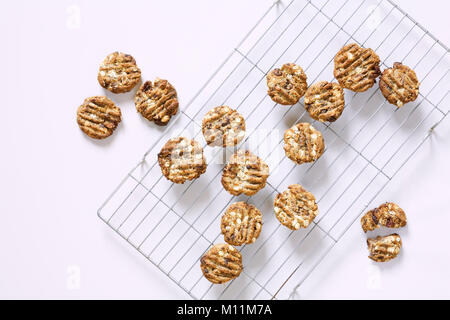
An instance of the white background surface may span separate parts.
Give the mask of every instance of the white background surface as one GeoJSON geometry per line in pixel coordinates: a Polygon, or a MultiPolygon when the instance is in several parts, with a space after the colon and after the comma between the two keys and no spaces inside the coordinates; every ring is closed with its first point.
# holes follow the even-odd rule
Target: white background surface
{"type": "MultiPolygon", "coordinates": [[[[99,63],[107,53],[118,50],[131,53],[138,61],[145,79],[168,78],[177,88],[182,108],[270,5],[272,0],[222,1],[201,0],[181,1],[120,1],[30,1],[11,1],[0,10],[1,35],[4,49],[0,52],[4,76],[0,80],[3,94],[0,132],[2,151],[1,165],[0,238],[0,298],[188,298],[183,292],[99,220],[95,212],[124,175],[133,167],[144,152],[160,134],[160,130],[137,115],[130,95],[113,96],[122,109],[123,121],[114,136],[106,141],[95,142],[83,135],[76,125],[76,109],[85,97],[104,93],[97,83],[96,76],[99,63]],[[80,14],[79,28],[71,17],[79,8],[80,14]]],[[[395,262],[383,266],[375,265],[368,260],[363,234],[356,223],[306,283],[298,298],[450,298],[450,273],[448,191],[450,176],[450,124],[447,118],[432,137],[379,196],[380,201],[392,200],[400,204],[408,214],[408,227],[402,234],[405,246],[401,255],[395,262]]],[[[448,1],[425,1],[397,0],[396,2],[446,44],[450,44],[448,13],[448,1]]]]}

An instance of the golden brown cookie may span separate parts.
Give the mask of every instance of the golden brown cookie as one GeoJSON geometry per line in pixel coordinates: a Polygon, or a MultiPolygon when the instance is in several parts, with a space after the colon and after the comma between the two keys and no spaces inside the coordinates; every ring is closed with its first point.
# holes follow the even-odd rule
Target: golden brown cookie
{"type": "Polygon", "coordinates": [[[280,223],[292,230],[297,230],[301,228],[307,228],[318,214],[318,207],[316,203],[314,195],[304,189],[301,185],[296,184],[288,187],[288,189],[282,193],[277,195],[274,202],[274,208],[275,214],[280,223]]]}
{"type": "Polygon", "coordinates": [[[309,87],[306,93],[304,101],[306,110],[307,110],[313,119],[323,122],[335,122],[341,115],[345,106],[344,91],[340,84],[336,83],[330,83],[326,81],[321,81],[309,87]]]}
{"type": "Polygon", "coordinates": [[[135,59],[131,55],[115,52],[106,57],[100,66],[98,76],[98,83],[104,88],[114,93],[122,93],[131,91],[141,79],[141,70],[137,67],[135,59]]]}
{"type": "Polygon", "coordinates": [[[299,123],[286,131],[284,137],[284,149],[287,157],[298,164],[313,162],[320,158],[324,151],[325,146],[322,134],[309,123],[299,123]]]}
{"type": "Polygon", "coordinates": [[[345,46],[339,51],[335,57],[334,62],[335,62],[334,75],[342,87],[357,92],[363,92],[371,88],[375,83],[380,74],[380,57],[371,49],[362,48],[358,45],[353,43],[345,46]]]}
{"type": "Polygon", "coordinates": [[[361,219],[361,224],[364,232],[371,231],[375,230],[381,226],[389,228],[400,228],[406,226],[407,222],[406,214],[399,206],[394,203],[385,203],[375,209],[371,210],[364,215],[361,219]]]}
{"type": "Polygon", "coordinates": [[[400,236],[397,234],[393,234],[388,236],[383,237],[379,236],[374,239],[368,239],[367,242],[368,248],[370,253],[369,258],[377,262],[386,262],[393,259],[397,257],[399,253],[402,246],[402,242],[400,236]]]}
{"type": "Polygon", "coordinates": [[[254,243],[260,234],[262,225],[262,213],[254,206],[245,202],[237,202],[228,207],[221,220],[221,231],[224,236],[224,240],[229,244],[236,246],[241,246],[241,245],[254,243]]]}
{"type": "Polygon", "coordinates": [[[238,277],[242,271],[243,268],[242,263],[242,255],[237,249],[230,245],[226,244],[216,244],[209,249],[200,259],[202,273],[206,279],[215,284],[223,284],[238,277]]]}
{"type": "Polygon", "coordinates": [[[135,105],[138,112],[147,120],[155,122],[155,124],[162,126],[167,125],[173,115],[177,114],[179,104],[178,102],[177,93],[175,89],[168,81],[157,78],[153,83],[150,81],[146,81],[137,92],[135,98],[135,105]]]}
{"type": "Polygon", "coordinates": [[[158,155],[158,161],[164,176],[171,181],[178,184],[182,184],[188,180],[192,180],[197,178],[205,172],[207,167],[206,160],[203,153],[203,149],[197,141],[183,137],[177,137],[169,140],[164,146],[158,155]]]}
{"type": "Polygon", "coordinates": [[[83,104],[77,109],[77,122],[81,130],[90,137],[96,139],[102,139],[110,137],[121,121],[121,111],[109,98],[102,96],[96,96],[85,99],[83,104]]]}
{"type": "Polygon", "coordinates": [[[379,86],[383,95],[388,101],[390,103],[400,108],[405,104],[416,100],[419,94],[419,88],[420,84],[414,70],[398,62],[395,62],[393,68],[391,68],[384,70],[381,77],[379,86]]]}
{"type": "Polygon", "coordinates": [[[206,141],[211,146],[220,146],[227,147],[234,146],[241,142],[245,135],[245,121],[241,114],[227,106],[219,106],[209,111],[205,116],[202,122],[202,131],[206,141]]]}
{"type": "Polygon", "coordinates": [[[277,103],[283,105],[295,105],[305,93],[307,88],[307,77],[302,68],[294,63],[289,63],[284,65],[283,65],[281,69],[273,69],[267,76],[268,93],[272,100],[277,103]]]}
{"type": "Polygon", "coordinates": [[[223,172],[221,181],[224,188],[233,195],[237,196],[243,194],[250,196],[254,195],[260,190],[265,187],[266,181],[269,175],[269,168],[267,164],[258,157],[248,151],[239,150],[237,153],[233,154],[224,169],[223,172]]]}

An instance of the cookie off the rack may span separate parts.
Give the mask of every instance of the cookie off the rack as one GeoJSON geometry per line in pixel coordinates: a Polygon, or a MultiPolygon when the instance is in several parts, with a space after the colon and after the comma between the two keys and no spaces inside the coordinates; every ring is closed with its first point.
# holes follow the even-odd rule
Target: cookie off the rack
{"type": "Polygon", "coordinates": [[[242,255],[237,249],[230,245],[226,244],[216,244],[209,249],[200,259],[200,266],[203,274],[206,279],[215,284],[223,284],[238,277],[243,270],[242,261],[242,255]]]}
{"type": "Polygon", "coordinates": [[[197,141],[182,137],[178,137],[169,140],[163,147],[158,155],[158,161],[163,174],[168,180],[178,184],[182,184],[189,180],[195,179],[201,176],[206,170],[207,165],[205,155],[204,157],[203,149],[197,141]]]}
{"type": "Polygon", "coordinates": [[[267,76],[268,94],[274,102],[283,105],[295,105],[305,93],[307,88],[307,77],[302,68],[294,63],[289,63],[284,65],[283,65],[281,69],[277,68],[271,71],[267,76]]]}
{"type": "Polygon", "coordinates": [[[379,206],[378,208],[368,211],[361,219],[361,224],[364,232],[372,231],[380,227],[380,226],[388,228],[400,228],[405,227],[407,223],[407,219],[404,210],[397,205],[398,204],[388,202],[379,206]]]}
{"type": "Polygon", "coordinates": [[[100,66],[98,74],[98,83],[104,88],[114,93],[123,93],[131,91],[139,82],[141,78],[141,72],[137,65],[135,60],[131,55],[119,52],[114,52],[106,57],[100,66]]]}
{"type": "Polygon", "coordinates": [[[221,219],[221,231],[224,236],[224,240],[229,244],[236,246],[241,246],[241,245],[254,243],[260,234],[262,225],[262,214],[255,206],[244,202],[238,202],[229,206],[221,219]]]}
{"type": "Polygon", "coordinates": [[[104,139],[111,136],[121,121],[121,110],[109,98],[102,96],[95,96],[86,99],[77,111],[77,122],[81,130],[90,137],[96,139],[104,139]]]}
{"type": "Polygon", "coordinates": [[[146,81],[137,92],[134,100],[137,111],[146,119],[153,122],[158,125],[163,126],[167,125],[173,115],[175,115],[178,111],[179,104],[176,90],[168,81],[157,78],[153,83],[150,81],[146,81]]]}
{"type": "Polygon", "coordinates": [[[367,240],[368,249],[370,253],[369,258],[376,262],[386,262],[391,260],[397,257],[400,252],[402,245],[401,237],[397,234],[391,234],[393,235],[383,236],[385,237],[379,236],[376,238],[371,238],[367,240]]]}

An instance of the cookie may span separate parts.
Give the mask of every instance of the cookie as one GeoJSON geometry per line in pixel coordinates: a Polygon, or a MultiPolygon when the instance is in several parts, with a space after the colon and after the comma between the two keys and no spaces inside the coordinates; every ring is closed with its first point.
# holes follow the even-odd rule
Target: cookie
{"type": "Polygon", "coordinates": [[[147,120],[155,122],[155,124],[162,126],[167,125],[173,115],[177,114],[179,105],[176,90],[168,81],[157,78],[153,83],[150,81],[146,81],[137,92],[135,98],[135,105],[138,112],[147,120]]]}
{"type": "Polygon", "coordinates": [[[227,106],[219,106],[209,111],[205,116],[202,122],[202,131],[208,145],[213,146],[218,146],[227,147],[234,146],[241,142],[245,135],[245,121],[241,114],[227,106]]]}
{"type": "Polygon", "coordinates": [[[207,167],[206,160],[203,153],[203,149],[198,142],[182,137],[178,137],[169,140],[164,146],[158,155],[158,161],[164,176],[171,181],[178,184],[182,184],[188,180],[192,180],[197,178],[205,172],[207,167]]]}
{"type": "Polygon", "coordinates": [[[298,164],[313,162],[320,158],[324,151],[325,146],[322,134],[309,123],[299,123],[286,131],[284,135],[284,149],[287,157],[298,164]]]}
{"type": "Polygon", "coordinates": [[[376,79],[380,76],[380,57],[371,49],[362,48],[358,45],[353,43],[345,46],[339,51],[335,57],[334,62],[335,62],[334,75],[342,87],[357,92],[363,92],[369,89],[376,83],[376,79]]]}
{"type": "Polygon", "coordinates": [[[121,121],[121,111],[109,98],[102,96],[96,96],[85,99],[82,105],[77,109],[77,122],[81,130],[90,137],[96,139],[103,139],[108,137],[113,134],[118,125],[121,121]]]}
{"type": "Polygon", "coordinates": [[[383,71],[379,84],[381,92],[388,102],[400,108],[405,104],[416,100],[419,94],[419,88],[420,84],[415,72],[409,67],[397,62],[393,67],[383,71]]]}
{"type": "Polygon", "coordinates": [[[254,243],[260,234],[262,225],[262,213],[254,206],[245,202],[237,202],[228,207],[228,208],[221,218],[221,231],[224,236],[224,241],[231,245],[238,246],[254,243]]]}
{"type": "Polygon", "coordinates": [[[242,263],[242,255],[237,249],[230,245],[226,244],[216,244],[209,249],[200,259],[202,273],[206,279],[215,284],[223,284],[238,277],[242,271],[243,268],[242,263]]]}
{"type": "Polygon", "coordinates": [[[272,70],[267,76],[268,94],[274,102],[283,105],[295,105],[305,93],[307,88],[307,77],[302,68],[296,64],[290,63],[282,66],[282,68],[272,70]]]}
{"type": "Polygon", "coordinates": [[[343,88],[337,83],[330,83],[326,81],[321,81],[309,87],[306,92],[304,101],[305,107],[313,119],[323,122],[334,122],[340,117],[345,107],[344,92],[343,88]]]}
{"type": "Polygon", "coordinates": [[[318,207],[316,203],[314,195],[307,191],[300,185],[295,184],[288,187],[288,189],[282,193],[277,195],[274,201],[274,208],[275,214],[280,223],[292,230],[297,230],[301,228],[307,228],[312,222],[318,214],[318,207]]]}
{"type": "Polygon", "coordinates": [[[386,262],[391,260],[397,257],[399,253],[402,246],[402,242],[400,236],[397,234],[392,234],[392,235],[381,237],[380,235],[376,238],[368,239],[367,242],[368,248],[370,253],[369,258],[376,262],[386,262]]]}
{"type": "Polygon", "coordinates": [[[364,232],[371,231],[375,230],[381,226],[389,228],[400,228],[406,226],[407,220],[405,212],[397,205],[393,203],[385,203],[375,209],[371,210],[364,215],[361,219],[361,224],[364,232]]]}
{"type": "Polygon", "coordinates": [[[141,70],[137,67],[135,59],[131,55],[115,52],[106,57],[100,66],[98,76],[98,83],[104,88],[114,93],[123,93],[131,91],[141,79],[141,70]]]}
{"type": "Polygon", "coordinates": [[[224,188],[231,194],[237,196],[243,194],[250,196],[254,195],[260,190],[265,187],[266,181],[269,175],[269,168],[267,164],[258,157],[248,151],[239,150],[237,153],[233,154],[224,169],[223,172],[221,181],[224,188]]]}

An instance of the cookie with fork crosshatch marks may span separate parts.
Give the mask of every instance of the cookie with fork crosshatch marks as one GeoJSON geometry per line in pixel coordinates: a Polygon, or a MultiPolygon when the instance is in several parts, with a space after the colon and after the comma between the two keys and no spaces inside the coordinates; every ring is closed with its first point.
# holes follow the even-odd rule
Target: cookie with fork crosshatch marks
{"type": "Polygon", "coordinates": [[[292,230],[297,230],[301,228],[307,228],[317,216],[318,212],[318,207],[314,195],[304,189],[301,185],[296,184],[288,187],[288,189],[282,193],[277,195],[274,202],[274,210],[277,218],[281,224],[292,230]]]}
{"type": "Polygon", "coordinates": [[[299,123],[286,131],[284,135],[284,149],[287,157],[298,164],[313,162],[319,159],[323,153],[325,148],[324,140],[322,134],[309,123],[299,123]]]}
{"type": "Polygon", "coordinates": [[[135,105],[138,112],[146,119],[154,122],[158,125],[163,126],[167,125],[173,115],[175,115],[178,111],[179,104],[176,90],[168,81],[157,78],[153,83],[150,81],[146,81],[137,92],[135,98],[135,105]]]}
{"type": "Polygon", "coordinates": [[[248,196],[252,196],[265,187],[267,179],[269,175],[269,168],[267,164],[257,156],[247,151],[240,150],[232,155],[229,161],[224,168],[221,181],[224,188],[231,194],[237,196],[244,194],[248,196]]]}
{"type": "Polygon", "coordinates": [[[368,90],[376,83],[376,79],[380,76],[380,57],[371,49],[362,48],[354,43],[345,46],[336,54],[334,61],[335,65],[334,70],[334,75],[342,87],[357,92],[363,92],[368,90]]]}
{"type": "Polygon", "coordinates": [[[242,259],[242,255],[237,249],[230,245],[226,244],[215,244],[201,257],[200,262],[202,273],[206,279],[215,284],[223,284],[238,277],[243,270],[242,259]]]}
{"type": "Polygon", "coordinates": [[[302,68],[295,64],[290,63],[283,65],[281,69],[273,69],[267,76],[268,94],[274,102],[283,105],[294,105],[303,97],[307,89],[307,77],[302,68]]]}
{"type": "Polygon", "coordinates": [[[94,97],[86,98],[81,106],[80,105],[77,111],[77,122],[81,130],[90,137],[96,139],[103,139],[108,137],[113,134],[118,125],[121,121],[121,110],[109,98],[102,96],[96,96],[94,97]]]}
{"type": "Polygon", "coordinates": [[[369,211],[361,218],[361,224],[364,232],[372,231],[380,227],[380,226],[388,228],[400,228],[405,227],[407,223],[407,219],[404,210],[400,208],[397,204],[388,202],[381,205],[377,208],[369,211]]]}
{"type": "Polygon", "coordinates": [[[104,88],[114,93],[123,93],[131,91],[138,83],[141,78],[141,72],[136,63],[135,59],[131,55],[115,52],[108,55],[100,65],[98,76],[98,83],[104,88]]]}
{"type": "Polygon", "coordinates": [[[415,101],[419,94],[419,88],[420,84],[414,70],[398,62],[395,62],[393,67],[383,71],[379,84],[381,92],[388,102],[400,108],[407,103],[415,101]]]}
{"type": "Polygon", "coordinates": [[[325,81],[321,81],[310,86],[306,92],[304,101],[305,107],[308,112],[313,119],[323,122],[335,122],[341,115],[345,106],[344,91],[341,85],[337,83],[332,83],[325,81]]]}
{"type": "Polygon", "coordinates": [[[188,139],[184,137],[177,137],[169,140],[163,147],[158,156],[158,161],[164,176],[171,181],[178,184],[182,184],[187,181],[195,179],[201,176],[206,170],[207,165],[205,157],[203,153],[203,149],[199,143],[194,140],[188,139]]]}
{"type": "Polygon", "coordinates": [[[228,208],[221,218],[221,231],[224,236],[224,240],[229,244],[236,246],[241,246],[241,245],[254,243],[260,234],[262,225],[262,214],[255,206],[244,202],[238,202],[229,206],[228,208]]]}
{"type": "Polygon", "coordinates": [[[397,233],[383,237],[379,236],[376,238],[369,238],[367,241],[368,249],[370,253],[369,258],[376,262],[386,262],[391,260],[397,257],[399,253],[402,246],[402,242],[400,237],[397,233]]]}
{"type": "Polygon", "coordinates": [[[227,106],[220,106],[215,108],[214,108],[207,113],[203,119],[202,124],[202,131],[206,141],[211,146],[216,146],[229,147],[234,146],[241,142],[245,135],[245,121],[242,115],[235,110],[227,106]]]}

